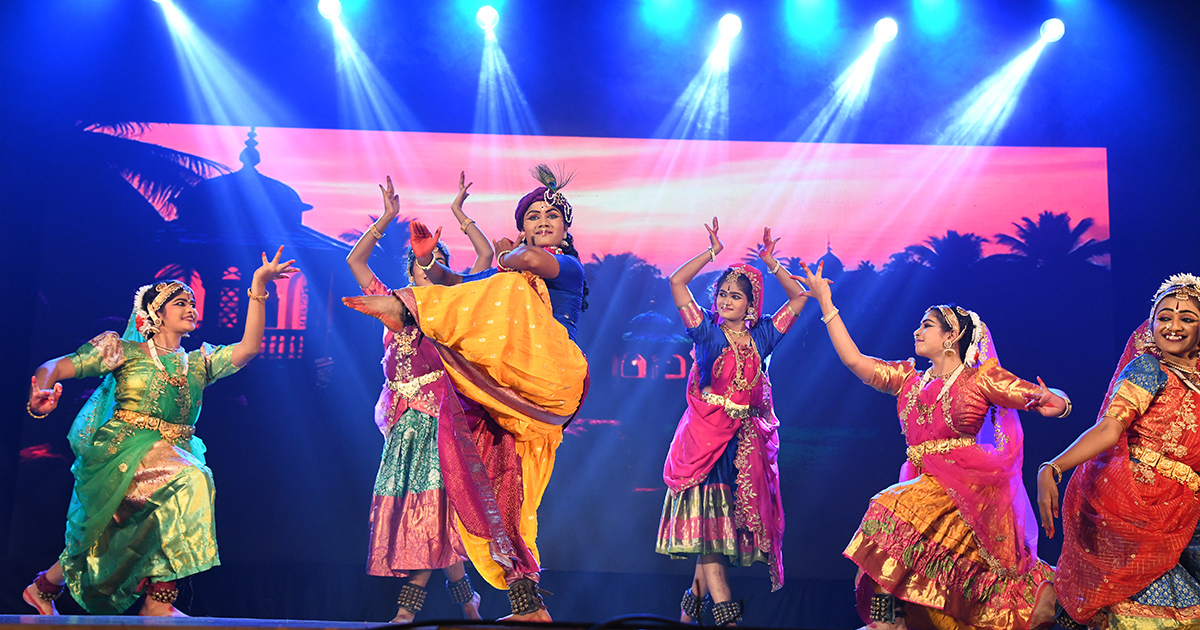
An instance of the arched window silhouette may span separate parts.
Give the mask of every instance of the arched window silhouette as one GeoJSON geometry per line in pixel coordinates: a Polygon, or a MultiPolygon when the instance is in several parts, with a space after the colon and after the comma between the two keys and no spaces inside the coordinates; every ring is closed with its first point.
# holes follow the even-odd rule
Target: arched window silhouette
{"type": "Polygon", "coordinates": [[[662,378],[667,380],[678,379],[684,379],[687,375],[687,363],[684,357],[679,354],[668,355],[670,356],[661,357],[658,363],[658,371],[662,378]]]}
{"type": "Polygon", "coordinates": [[[630,378],[643,379],[647,378],[648,367],[647,360],[640,354],[627,354],[623,359],[621,367],[621,372],[620,376],[623,378],[630,378]]]}

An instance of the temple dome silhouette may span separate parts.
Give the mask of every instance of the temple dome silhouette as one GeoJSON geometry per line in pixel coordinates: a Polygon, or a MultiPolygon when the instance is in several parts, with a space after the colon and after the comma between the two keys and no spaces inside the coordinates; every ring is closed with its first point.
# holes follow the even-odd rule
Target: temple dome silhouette
{"type": "Polygon", "coordinates": [[[824,263],[823,272],[823,277],[830,278],[842,274],[844,270],[844,266],[841,260],[835,255],[832,252],[831,244],[827,242],[827,252],[818,259],[818,263],[824,263]]]}

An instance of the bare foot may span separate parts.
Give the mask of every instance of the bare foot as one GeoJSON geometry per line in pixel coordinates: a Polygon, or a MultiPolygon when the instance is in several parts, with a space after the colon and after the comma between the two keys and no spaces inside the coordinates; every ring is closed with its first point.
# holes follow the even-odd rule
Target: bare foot
{"type": "Polygon", "coordinates": [[[531,622],[550,623],[552,620],[547,610],[543,608],[535,612],[521,615],[514,614],[502,618],[498,621],[516,621],[531,622]]]}
{"type": "Polygon", "coordinates": [[[1030,630],[1042,630],[1050,628],[1054,625],[1057,600],[1055,587],[1052,582],[1046,581],[1039,584],[1034,606],[1028,625],[1030,630]]]}
{"type": "Polygon", "coordinates": [[[171,604],[160,602],[149,597],[145,597],[142,608],[139,612],[139,616],[170,617],[187,617],[189,616],[176,608],[171,604]]]}
{"type": "Polygon", "coordinates": [[[391,623],[399,624],[410,623],[415,619],[415,614],[414,612],[404,608],[399,608],[395,617],[391,621],[391,623]]]}
{"type": "Polygon", "coordinates": [[[698,620],[692,617],[685,612],[681,611],[680,616],[680,623],[691,625],[696,625],[698,622],[698,620]]]}
{"type": "Polygon", "coordinates": [[[36,609],[39,615],[59,615],[52,600],[45,600],[40,597],[36,584],[30,584],[23,592],[22,599],[28,604],[36,609]]]}
{"type": "Polygon", "coordinates": [[[476,620],[482,620],[479,610],[481,600],[480,596],[476,591],[473,595],[471,600],[462,605],[462,612],[465,619],[476,620]]]}

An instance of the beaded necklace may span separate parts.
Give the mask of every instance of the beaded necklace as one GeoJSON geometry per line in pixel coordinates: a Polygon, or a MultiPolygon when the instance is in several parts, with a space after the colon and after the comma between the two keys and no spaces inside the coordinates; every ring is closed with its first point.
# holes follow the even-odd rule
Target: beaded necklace
{"type": "Polygon", "coordinates": [[[180,353],[181,366],[179,375],[173,376],[168,372],[159,357],[157,344],[152,341],[149,344],[150,354],[153,361],[162,374],[167,383],[177,388],[181,388],[187,386],[188,356],[186,353],[180,353]]]}
{"type": "MultiPolygon", "coordinates": [[[[752,339],[747,344],[739,344],[734,342],[730,331],[723,324],[721,328],[729,344],[729,349],[733,357],[734,365],[734,372],[732,380],[732,386],[737,391],[749,391],[757,385],[762,376],[762,372],[760,367],[761,361],[752,339]],[[752,361],[755,368],[754,377],[748,381],[745,376],[747,364],[752,361]]],[[[748,333],[744,331],[738,336],[743,336],[748,333]]]]}
{"type": "Polygon", "coordinates": [[[907,426],[909,417],[915,408],[917,412],[916,424],[923,425],[932,419],[933,411],[940,403],[945,421],[949,425],[951,412],[949,394],[952,385],[965,368],[965,364],[961,364],[948,374],[936,375],[931,374],[931,368],[925,371],[917,383],[909,389],[906,395],[905,407],[900,413],[902,428],[907,426]],[[944,379],[943,386],[934,402],[929,405],[922,403],[919,398],[920,392],[929,384],[936,379],[944,379]]]}
{"type": "Polygon", "coordinates": [[[1176,374],[1185,385],[1200,394],[1200,372],[1195,368],[1174,363],[1165,359],[1161,362],[1166,365],[1170,370],[1176,374]]]}

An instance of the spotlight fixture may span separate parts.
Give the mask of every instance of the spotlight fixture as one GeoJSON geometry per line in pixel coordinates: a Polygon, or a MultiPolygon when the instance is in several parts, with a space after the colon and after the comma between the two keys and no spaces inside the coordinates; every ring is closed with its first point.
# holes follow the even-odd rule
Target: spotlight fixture
{"type": "Polygon", "coordinates": [[[319,0],[317,8],[321,15],[327,19],[333,20],[339,17],[342,10],[342,5],[340,0],[319,0]]]}
{"type": "Polygon", "coordinates": [[[1065,33],[1065,25],[1059,18],[1052,18],[1043,22],[1040,29],[1041,39],[1047,42],[1054,42],[1060,40],[1065,33]]]}
{"type": "Polygon", "coordinates": [[[894,40],[898,32],[898,26],[895,20],[889,17],[879,20],[874,27],[874,34],[877,39],[883,42],[888,42],[894,40]]]}
{"type": "Polygon", "coordinates": [[[742,24],[740,19],[737,15],[731,14],[727,14],[720,19],[718,26],[720,34],[724,39],[731,40],[739,34],[742,28],[742,24]]]}
{"type": "Polygon", "coordinates": [[[476,16],[476,22],[480,28],[490,33],[494,29],[498,22],[499,16],[498,11],[493,7],[489,5],[485,5],[478,10],[476,16]]]}

